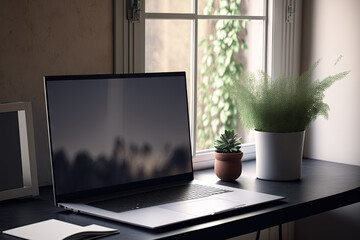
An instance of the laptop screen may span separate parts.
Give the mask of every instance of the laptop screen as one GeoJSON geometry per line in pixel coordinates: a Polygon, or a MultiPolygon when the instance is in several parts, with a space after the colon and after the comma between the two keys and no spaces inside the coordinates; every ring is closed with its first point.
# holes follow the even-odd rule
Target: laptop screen
{"type": "Polygon", "coordinates": [[[52,159],[53,182],[56,195],[64,195],[117,186],[123,186],[127,184],[182,175],[192,173],[191,149],[189,127],[185,72],[177,73],[161,73],[110,75],[67,76],[51,76],[45,77],[45,86],[51,155],[52,159]]]}

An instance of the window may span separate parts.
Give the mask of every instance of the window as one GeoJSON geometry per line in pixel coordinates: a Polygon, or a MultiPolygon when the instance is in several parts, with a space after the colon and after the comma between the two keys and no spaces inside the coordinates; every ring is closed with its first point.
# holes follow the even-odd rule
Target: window
{"type": "MultiPolygon", "coordinates": [[[[213,141],[225,127],[237,128],[243,138],[243,143],[244,158],[255,158],[255,149],[251,131],[244,131],[237,119],[235,107],[224,86],[238,80],[241,71],[249,71],[264,70],[270,73],[284,72],[283,68],[292,67],[297,64],[282,64],[283,59],[287,59],[283,52],[290,52],[283,47],[288,35],[295,32],[289,28],[287,14],[293,14],[295,4],[294,0],[170,0],[147,0],[141,2],[141,19],[133,23],[126,20],[116,28],[115,46],[122,46],[122,57],[117,51],[115,66],[117,72],[133,72],[186,71],[188,89],[191,132],[195,161],[200,165],[212,156],[212,145],[213,141]]],[[[126,18],[126,4],[115,0],[116,19],[126,18]]],[[[293,48],[288,43],[287,48],[293,48]]]]}

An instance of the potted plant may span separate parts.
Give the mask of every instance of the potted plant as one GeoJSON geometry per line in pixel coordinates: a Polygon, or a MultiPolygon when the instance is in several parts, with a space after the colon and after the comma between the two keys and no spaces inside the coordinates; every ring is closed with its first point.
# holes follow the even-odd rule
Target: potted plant
{"type": "Polygon", "coordinates": [[[257,177],[261,179],[285,181],[292,180],[298,180],[301,176],[301,164],[305,131],[309,125],[317,116],[322,115],[328,117],[329,106],[323,102],[324,95],[324,91],[332,85],[336,81],[345,77],[349,72],[342,72],[333,76],[329,76],[322,80],[311,81],[314,70],[318,65],[320,61],[318,60],[305,72],[298,76],[285,77],[283,76],[273,79],[264,72],[255,73],[246,73],[242,74],[240,79],[231,90],[232,97],[236,100],[238,112],[243,128],[255,129],[256,160],[256,171],[257,177]]]}
{"type": "Polygon", "coordinates": [[[215,166],[214,164],[215,173],[221,180],[226,181],[233,181],[241,175],[242,169],[241,158],[242,160],[243,152],[240,150],[241,146],[241,137],[238,137],[238,134],[233,131],[235,130],[225,130],[224,134],[221,134],[219,138],[215,140],[214,144],[215,150],[214,154],[215,158],[215,166]]]}

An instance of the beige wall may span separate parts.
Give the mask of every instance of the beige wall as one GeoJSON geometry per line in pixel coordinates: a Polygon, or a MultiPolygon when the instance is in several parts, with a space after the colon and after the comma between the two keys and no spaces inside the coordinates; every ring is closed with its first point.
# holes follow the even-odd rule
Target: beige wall
{"type": "Polygon", "coordinates": [[[326,91],[325,101],[330,105],[329,119],[327,121],[322,117],[318,118],[307,132],[307,142],[304,155],[311,158],[347,163],[350,164],[360,165],[360,109],[359,105],[360,101],[360,25],[360,1],[356,0],[345,0],[341,1],[335,0],[304,0],[303,21],[302,70],[304,70],[312,63],[321,57],[322,61],[315,73],[317,79],[335,73],[347,70],[351,71],[347,78],[336,83],[326,91]],[[339,55],[343,56],[340,62],[334,67],[334,63],[339,55]]]}
{"type": "Polygon", "coordinates": [[[113,73],[113,42],[112,25],[113,13],[112,0],[0,0],[0,102],[27,101],[32,102],[34,123],[36,150],[39,180],[40,185],[47,185],[51,183],[49,154],[48,147],[42,78],[45,75],[76,74],[113,73]]]}
{"type": "MultiPolygon", "coordinates": [[[[311,158],[360,165],[360,79],[360,4],[359,0],[303,0],[303,23],[301,60],[302,58],[302,71],[319,58],[323,60],[316,72],[316,79],[338,72],[346,70],[352,71],[347,78],[336,83],[326,92],[325,101],[330,105],[329,120],[320,117],[315,121],[307,132],[306,145],[304,155],[311,158]],[[333,64],[339,55],[344,56],[335,68],[333,64]]],[[[360,231],[359,227],[360,217],[360,203],[352,205],[304,219],[295,222],[295,240],[310,240],[325,239],[329,240],[342,239],[347,239],[351,240],[360,239],[360,231]]]]}

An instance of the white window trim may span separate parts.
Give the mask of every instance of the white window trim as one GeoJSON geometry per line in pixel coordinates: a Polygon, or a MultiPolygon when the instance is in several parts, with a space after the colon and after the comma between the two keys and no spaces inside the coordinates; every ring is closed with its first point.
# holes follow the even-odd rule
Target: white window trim
{"type": "MultiPolygon", "coordinates": [[[[207,149],[209,150],[198,151],[194,157],[193,156],[194,162],[193,164],[194,170],[209,168],[212,168],[214,165],[214,149],[207,149]]],[[[244,143],[246,144],[242,144],[241,149],[243,153],[243,156],[242,161],[254,160],[255,158],[255,144],[253,143],[244,143]]]]}
{"type": "MultiPolygon", "coordinates": [[[[269,75],[276,77],[282,73],[288,76],[292,74],[299,74],[300,64],[300,42],[301,20],[302,0],[269,0],[266,5],[267,17],[265,48],[265,56],[266,60],[265,68],[269,75]]],[[[126,1],[120,0],[114,0],[114,13],[115,17],[114,32],[114,65],[115,73],[126,73],[143,72],[145,68],[145,62],[135,62],[135,56],[140,56],[145,60],[145,46],[136,41],[145,38],[145,24],[144,17],[141,17],[140,22],[132,23],[126,19],[126,1]]],[[[213,167],[214,163],[213,149],[196,152],[193,150],[194,169],[208,168],[213,167]]],[[[254,160],[256,155],[254,143],[246,143],[241,145],[244,153],[243,160],[254,160]]],[[[195,131],[191,129],[192,134],[191,138],[194,143],[195,131]]],[[[173,14],[167,16],[162,14],[163,17],[176,18],[173,14]]],[[[209,18],[213,19],[218,17],[200,16],[204,19],[209,18]]],[[[196,117],[196,101],[193,108],[196,117]]],[[[147,13],[148,16],[156,16],[151,13],[147,13]]],[[[193,99],[197,99],[193,90],[193,99]]],[[[198,28],[196,20],[194,28],[198,28]]],[[[196,82],[192,88],[196,90],[196,82]]],[[[183,14],[191,16],[195,14],[183,14]]],[[[193,142],[193,149],[195,149],[195,145],[193,142]]]]}
{"type": "Polygon", "coordinates": [[[267,53],[268,74],[274,78],[280,76],[281,74],[288,76],[300,73],[300,62],[301,30],[302,4],[302,0],[269,0],[268,14],[269,12],[268,26],[272,28],[272,31],[268,31],[267,46],[268,44],[267,53]]]}

